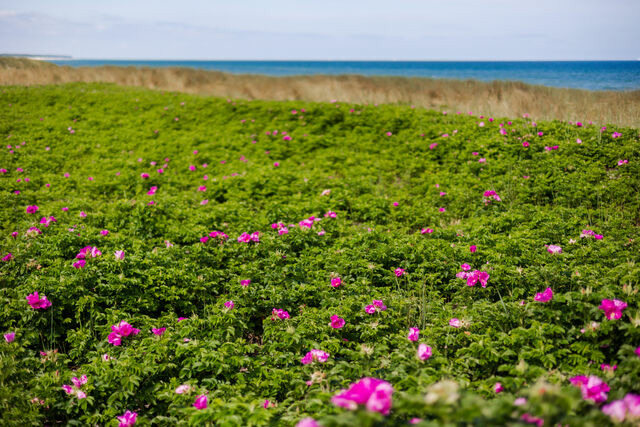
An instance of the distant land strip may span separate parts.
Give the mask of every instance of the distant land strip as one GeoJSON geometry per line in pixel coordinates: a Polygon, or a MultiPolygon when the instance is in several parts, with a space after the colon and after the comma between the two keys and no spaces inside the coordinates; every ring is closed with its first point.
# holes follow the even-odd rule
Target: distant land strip
{"type": "Polygon", "coordinates": [[[334,100],[352,103],[385,103],[404,104],[451,112],[473,113],[496,117],[519,117],[526,113],[538,120],[592,121],[599,124],[608,124],[640,128],[640,90],[619,92],[556,88],[509,81],[483,82],[472,80],[439,79],[407,77],[384,77],[352,75],[310,75],[275,77],[261,75],[233,74],[215,71],[173,67],[161,68],[105,66],[73,68],[25,58],[0,57],[0,85],[39,85],[75,82],[103,82],[154,89],[231,98],[273,100],[295,100],[327,102],[334,100]]]}

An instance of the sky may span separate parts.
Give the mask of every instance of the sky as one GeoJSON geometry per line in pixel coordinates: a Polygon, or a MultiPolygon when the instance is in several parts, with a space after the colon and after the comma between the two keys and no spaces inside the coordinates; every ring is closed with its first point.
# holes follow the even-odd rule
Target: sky
{"type": "Polygon", "coordinates": [[[136,1],[129,0],[0,0],[0,53],[67,55],[80,59],[271,60],[635,60],[640,58],[640,0],[386,0],[225,0],[136,1]]]}

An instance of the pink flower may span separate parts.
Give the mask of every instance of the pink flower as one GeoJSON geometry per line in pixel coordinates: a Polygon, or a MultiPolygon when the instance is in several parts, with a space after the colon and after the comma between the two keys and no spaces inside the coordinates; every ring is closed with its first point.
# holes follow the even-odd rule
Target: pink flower
{"type": "Polygon", "coordinates": [[[617,164],[620,165],[627,164],[628,162],[628,160],[626,159],[621,159],[623,160],[619,160],[617,164]]]}
{"type": "Polygon", "coordinates": [[[190,385],[186,384],[181,384],[183,385],[178,386],[175,391],[176,394],[184,394],[190,391],[191,389],[190,385]]]}
{"type": "Polygon", "coordinates": [[[400,268],[396,268],[394,271],[396,277],[400,277],[404,275],[405,274],[405,270],[400,268]]]}
{"type": "Polygon", "coordinates": [[[289,319],[290,317],[289,313],[285,310],[281,309],[277,309],[273,308],[272,313],[272,317],[270,318],[274,321],[276,317],[282,320],[289,319]]]}
{"type": "Polygon", "coordinates": [[[325,196],[330,195],[331,191],[330,189],[326,189],[321,192],[321,196],[325,196]]]}
{"type": "Polygon", "coordinates": [[[190,171],[194,171],[196,170],[196,166],[194,165],[190,165],[189,168],[190,171]]]}
{"type": "Polygon", "coordinates": [[[141,175],[140,175],[142,179],[146,179],[150,177],[151,176],[147,173],[141,173],[141,175]]]}
{"type": "Polygon", "coordinates": [[[429,145],[429,149],[431,150],[435,149],[438,145],[438,143],[433,143],[429,145]]]}
{"type": "Polygon", "coordinates": [[[87,262],[83,259],[81,259],[73,263],[73,267],[77,269],[80,269],[85,267],[86,263],[87,262]]]}
{"type": "Polygon", "coordinates": [[[279,167],[280,166],[279,162],[274,162],[273,165],[275,167],[279,167]]]}
{"type": "Polygon", "coordinates": [[[331,286],[335,288],[340,286],[342,282],[340,277],[335,277],[331,279],[331,286]]]}
{"type": "Polygon", "coordinates": [[[209,199],[204,199],[199,203],[204,206],[205,205],[207,205],[209,201],[207,200],[209,199]]]}
{"type": "Polygon", "coordinates": [[[301,420],[297,423],[295,427],[320,427],[320,425],[312,418],[308,417],[301,420]]]}
{"type": "Polygon", "coordinates": [[[250,282],[251,284],[251,279],[245,279],[240,281],[241,286],[245,287],[249,286],[250,282]]]}
{"type": "Polygon", "coordinates": [[[620,300],[615,299],[611,300],[607,299],[603,299],[600,306],[598,308],[605,312],[605,317],[609,320],[620,319],[622,315],[622,311],[627,307],[627,303],[620,300]]]}
{"type": "Polygon", "coordinates": [[[152,186],[148,192],[147,191],[147,195],[155,195],[156,192],[158,188],[157,186],[152,186]]]}
{"type": "Polygon", "coordinates": [[[539,427],[542,427],[544,424],[544,419],[538,417],[534,417],[534,416],[528,413],[525,413],[519,418],[526,423],[530,424],[534,424],[539,427]]]}
{"type": "Polygon", "coordinates": [[[399,206],[399,203],[397,202],[393,202],[393,206],[395,207],[399,206]]]}
{"type": "Polygon", "coordinates": [[[121,321],[118,325],[114,325],[111,327],[112,331],[108,336],[108,342],[115,346],[121,345],[121,341],[122,337],[127,337],[131,335],[137,335],[141,330],[132,327],[129,323],[125,321],[121,321]]]}
{"type": "Polygon", "coordinates": [[[31,205],[26,207],[26,213],[30,214],[34,213],[39,210],[39,207],[35,205],[31,205]]]}
{"type": "Polygon", "coordinates": [[[421,234],[430,234],[434,232],[434,230],[430,228],[422,228],[421,230],[421,234]]]}
{"type": "Polygon", "coordinates": [[[501,392],[505,389],[504,388],[500,382],[498,382],[493,386],[493,390],[496,394],[501,392]]]}
{"type": "Polygon", "coordinates": [[[2,261],[7,262],[13,258],[13,257],[12,253],[7,253],[3,258],[2,256],[2,261]]]}
{"type": "Polygon", "coordinates": [[[235,304],[234,303],[233,301],[226,301],[224,304],[225,307],[229,310],[233,309],[235,304]]]}
{"type": "Polygon", "coordinates": [[[493,201],[501,202],[501,199],[497,192],[492,190],[488,190],[483,193],[483,197],[484,197],[483,201],[485,205],[492,202],[493,201]]]}
{"type": "MultiPolygon", "coordinates": [[[[336,315],[332,315],[331,318],[330,326],[335,329],[339,329],[345,326],[345,320],[336,315]]],[[[640,350],[640,347],[637,348],[640,350]]]]}
{"type": "Polygon", "coordinates": [[[606,414],[620,422],[623,422],[626,417],[628,421],[632,422],[640,419],[640,395],[629,393],[622,399],[615,401],[602,407],[602,412],[606,414]]]}
{"type": "Polygon", "coordinates": [[[202,185],[204,186],[199,186],[198,189],[198,191],[202,192],[206,191],[207,187],[206,189],[206,186],[202,185]]]}
{"type": "Polygon", "coordinates": [[[152,333],[159,336],[163,335],[166,330],[166,327],[161,327],[163,328],[152,328],[152,333]]]}
{"type": "Polygon", "coordinates": [[[329,354],[321,350],[313,349],[305,355],[301,360],[301,363],[304,365],[310,364],[316,361],[322,363],[326,362],[330,356],[329,354]]]}
{"type": "Polygon", "coordinates": [[[118,427],[128,427],[133,426],[136,422],[137,413],[128,410],[122,415],[117,417],[119,423],[118,427]]]}
{"type": "Polygon", "coordinates": [[[46,309],[52,305],[44,294],[41,298],[36,290],[34,293],[28,295],[26,298],[30,306],[34,309],[46,309]]]}
{"type": "Polygon", "coordinates": [[[522,144],[522,146],[526,148],[530,146],[530,143],[526,141],[525,140],[522,144]]]}
{"type": "Polygon", "coordinates": [[[640,346],[638,346],[635,350],[635,354],[639,357],[640,357],[640,346]]]}
{"type": "Polygon", "coordinates": [[[337,217],[337,214],[335,212],[329,211],[326,213],[325,213],[324,217],[335,218],[337,217]]]}
{"type": "Polygon", "coordinates": [[[541,293],[536,293],[535,298],[534,296],[534,301],[541,302],[545,303],[550,301],[553,297],[553,293],[552,288],[548,287],[541,293]]]}
{"type": "Polygon", "coordinates": [[[602,363],[600,366],[601,370],[605,371],[606,372],[612,372],[616,370],[617,369],[617,365],[611,365],[602,363]]]}
{"type": "Polygon", "coordinates": [[[460,328],[462,325],[460,320],[456,318],[451,318],[449,322],[449,325],[455,328],[460,328]]]}
{"type": "Polygon", "coordinates": [[[15,339],[15,332],[11,332],[4,334],[4,338],[7,343],[10,343],[14,341],[15,339]]]}
{"type": "Polygon", "coordinates": [[[475,253],[477,249],[476,245],[471,245],[469,249],[471,253],[475,253]]]}
{"type": "Polygon", "coordinates": [[[83,211],[82,210],[79,214],[79,216],[83,218],[87,216],[87,214],[83,211]]]}
{"type": "Polygon", "coordinates": [[[79,399],[83,399],[87,397],[86,393],[85,392],[81,390],[77,390],[76,393],[77,398],[79,399]]]}
{"type": "Polygon", "coordinates": [[[101,230],[100,233],[101,235],[106,236],[109,234],[109,231],[105,229],[106,230],[101,230]]]}
{"type": "Polygon", "coordinates": [[[411,327],[409,333],[407,337],[410,341],[414,341],[412,342],[418,341],[419,337],[420,330],[417,328],[411,327]]]}
{"type": "Polygon", "coordinates": [[[263,408],[266,409],[270,407],[268,406],[273,406],[273,405],[268,399],[263,402],[263,408]]]}
{"type": "Polygon", "coordinates": [[[429,359],[432,355],[432,349],[431,347],[423,343],[418,346],[417,355],[419,359],[423,361],[429,359]]]}
{"type": "Polygon", "coordinates": [[[562,253],[562,249],[560,246],[556,245],[550,245],[548,246],[547,247],[547,251],[552,254],[558,254],[562,253]]]}
{"type": "Polygon", "coordinates": [[[363,405],[370,411],[388,415],[392,405],[392,400],[393,388],[391,384],[385,381],[378,379],[367,377],[351,385],[348,390],[343,390],[339,393],[333,396],[331,400],[334,405],[351,410],[357,409],[358,405],[363,405]]]}
{"type": "Polygon", "coordinates": [[[606,402],[607,398],[607,392],[610,390],[608,385],[597,376],[591,376],[587,377],[582,375],[580,376],[571,377],[570,382],[575,386],[580,387],[582,394],[583,400],[591,400],[596,403],[606,402]]]}
{"type": "Polygon", "coordinates": [[[441,212],[446,212],[446,208],[442,207],[438,209],[440,213],[441,212]]]}
{"type": "Polygon", "coordinates": [[[125,251],[123,250],[118,250],[120,251],[115,251],[115,253],[114,254],[116,259],[123,260],[125,256],[125,251]]]}
{"type": "Polygon", "coordinates": [[[488,280],[490,276],[487,272],[478,270],[475,271],[459,275],[460,278],[466,278],[467,282],[467,285],[473,287],[479,282],[483,288],[486,287],[488,280]]]}

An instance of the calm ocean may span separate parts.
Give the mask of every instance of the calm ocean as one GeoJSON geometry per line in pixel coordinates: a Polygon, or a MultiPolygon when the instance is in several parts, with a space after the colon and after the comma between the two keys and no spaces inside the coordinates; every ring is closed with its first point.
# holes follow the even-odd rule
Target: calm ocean
{"type": "Polygon", "coordinates": [[[137,60],[53,60],[53,64],[75,66],[100,66],[105,65],[159,67],[186,67],[242,74],[259,74],[277,76],[321,74],[356,74],[370,76],[394,76],[460,79],[472,79],[484,81],[503,80],[520,81],[533,84],[558,87],[578,88],[592,90],[627,90],[640,89],[640,61],[542,61],[530,62],[526,61],[510,62],[443,62],[381,61],[159,61],[137,60]]]}

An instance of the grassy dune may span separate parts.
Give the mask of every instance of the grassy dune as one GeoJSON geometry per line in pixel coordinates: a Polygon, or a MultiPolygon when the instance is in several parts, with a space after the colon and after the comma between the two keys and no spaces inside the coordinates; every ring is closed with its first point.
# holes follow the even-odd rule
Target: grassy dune
{"type": "Polygon", "coordinates": [[[516,82],[487,82],[401,77],[366,77],[357,75],[273,77],[257,75],[237,75],[219,72],[181,68],[116,67],[112,66],[75,68],[19,58],[0,58],[0,85],[33,85],[74,82],[109,82],[123,85],[244,99],[320,101],[337,100],[354,103],[405,103],[429,108],[479,112],[486,115],[516,117],[526,113],[539,120],[576,120],[636,127],[640,126],[640,91],[618,92],[553,88],[516,82]]]}

